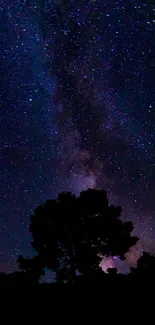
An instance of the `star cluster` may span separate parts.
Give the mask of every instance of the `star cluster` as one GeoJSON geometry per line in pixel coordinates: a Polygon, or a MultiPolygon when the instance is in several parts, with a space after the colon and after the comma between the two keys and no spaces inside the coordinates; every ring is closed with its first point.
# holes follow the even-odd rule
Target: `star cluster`
{"type": "MultiPolygon", "coordinates": [[[[132,265],[143,248],[154,253],[155,225],[154,182],[155,174],[155,58],[154,38],[155,34],[155,5],[153,1],[131,0],[108,1],[94,0],[71,1],[29,0],[8,0],[4,2],[0,1],[1,21],[0,41],[1,57],[1,81],[0,100],[1,112],[0,117],[1,133],[0,172],[1,176],[0,253],[1,271],[14,270],[19,252],[28,255],[32,253],[29,243],[30,239],[28,229],[29,217],[33,208],[48,198],[55,197],[59,192],[71,190],[77,194],[82,190],[91,187],[99,187],[107,190],[110,203],[119,204],[123,207],[123,218],[132,220],[135,225],[135,232],[141,238],[139,243],[128,255],[128,260],[132,265]]],[[[116,265],[116,258],[107,262],[107,265],[116,265]]]]}

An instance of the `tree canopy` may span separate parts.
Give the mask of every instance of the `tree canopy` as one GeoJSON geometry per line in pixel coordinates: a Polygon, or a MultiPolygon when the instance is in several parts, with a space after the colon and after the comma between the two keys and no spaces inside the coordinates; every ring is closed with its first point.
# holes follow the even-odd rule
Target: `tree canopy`
{"type": "MultiPolygon", "coordinates": [[[[70,192],[59,194],[57,199],[47,200],[44,204],[37,207],[34,211],[30,219],[30,229],[32,236],[32,245],[37,253],[37,258],[28,260],[22,257],[18,260],[19,264],[22,269],[43,268],[47,268],[57,272],[57,281],[70,282],[74,281],[77,273],[78,272],[86,276],[99,269],[100,262],[104,256],[119,256],[122,260],[129,250],[131,246],[135,245],[138,240],[138,238],[130,234],[134,228],[132,222],[124,222],[121,218],[122,207],[109,206],[106,192],[102,190],[89,189],[80,193],[78,198],[70,192]]],[[[40,270],[38,274],[43,273],[40,270]]]]}
{"type": "Polygon", "coordinates": [[[145,252],[145,250],[141,255],[137,262],[137,267],[135,268],[131,267],[130,269],[131,271],[130,276],[132,280],[132,282],[137,284],[139,286],[153,286],[154,288],[155,280],[155,257],[154,253],[152,256],[149,252],[145,252]]]}

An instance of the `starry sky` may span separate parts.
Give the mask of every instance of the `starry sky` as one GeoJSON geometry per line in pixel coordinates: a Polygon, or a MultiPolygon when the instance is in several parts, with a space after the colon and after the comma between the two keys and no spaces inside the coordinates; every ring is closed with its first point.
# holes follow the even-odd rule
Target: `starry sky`
{"type": "MultiPolygon", "coordinates": [[[[143,249],[155,252],[155,107],[155,4],[153,0],[82,0],[78,1],[72,0],[0,0],[0,19],[1,23],[0,34],[0,177],[1,181],[0,192],[0,272],[8,272],[16,270],[16,260],[19,254],[30,256],[34,253],[30,247],[29,218],[33,209],[39,204],[63,191],[72,191],[78,195],[80,191],[89,188],[102,188],[108,191],[109,202],[123,207],[123,219],[132,221],[135,226],[135,232],[141,239],[127,256],[127,261],[133,265],[143,249]]],[[[116,266],[116,258],[106,260],[107,266],[116,266]]]]}

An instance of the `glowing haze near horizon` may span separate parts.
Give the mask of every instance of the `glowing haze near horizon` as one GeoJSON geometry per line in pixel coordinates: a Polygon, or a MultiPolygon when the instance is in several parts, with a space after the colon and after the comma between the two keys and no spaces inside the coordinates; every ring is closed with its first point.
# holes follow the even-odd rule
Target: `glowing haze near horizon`
{"type": "MultiPolygon", "coordinates": [[[[1,183],[0,196],[1,203],[0,218],[0,271],[12,271],[16,269],[16,260],[19,254],[30,256],[32,252],[28,228],[30,215],[35,206],[63,191],[72,191],[78,195],[80,191],[89,188],[102,188],[108,191],[109,202],[123,207],[123,220],[132,220],[135,225],[135,232],[141,239],[128,255],[128,261],[133,265],[143,249],[155,252],[155,202],[154,198],[155,158],[155,50],[154,42],[155,32],[155,5],[153,1],[127,0],[65,1],[6,0],[0,2],[1,28],[0,34],[1,70],[0,107],[1,105],[0,122],[1,137],[0,166],[1,183]]],[[[115,257],[105,261],[103,268],[118,266],[124,270],[127,266],[120,266],[120,261],[115,257]]]]}

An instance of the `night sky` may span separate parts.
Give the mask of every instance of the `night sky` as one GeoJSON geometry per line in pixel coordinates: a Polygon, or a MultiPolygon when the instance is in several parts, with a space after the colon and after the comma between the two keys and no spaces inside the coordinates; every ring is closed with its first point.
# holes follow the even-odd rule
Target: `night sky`
{"type": "MultiPolygon", "coordinates": [[[[131,220],[135,225],[135,233],[142,239],[128,255],[128,261],[134,264],[138,255],[144,249],[155,253],[155,5],[154,1],[132,0],[78,0],[52,0],[0,0],[0,163],[0,272],[15,271],[17,255],[31,256],[33,252],[30,246],[29,218],[33,209],[39,204],[50,198],[56,197],[59,192],[71,190],[78,195],[81,190],[93,187],[107,190],[109,202],[123,207],[123,220],[131,220]]],[[[107,262],[114,267],[117,263],[114,257],[107,262]]]]}

